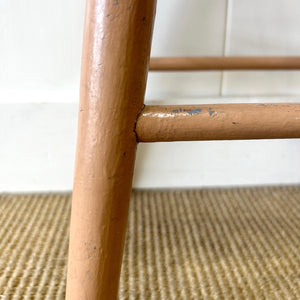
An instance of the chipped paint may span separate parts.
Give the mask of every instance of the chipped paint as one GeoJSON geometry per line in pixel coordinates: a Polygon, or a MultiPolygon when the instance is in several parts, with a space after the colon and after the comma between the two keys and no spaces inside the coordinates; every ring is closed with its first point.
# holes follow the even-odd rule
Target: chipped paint
{"type": "Polygon", "coordinates": [[[189,114],[190,115],[198,114],[202,112],[202,110],[203,109],[199,108],[188,110],[179,108],[179,109],[172,110],[171,112],[174,113],[185,112],[189,114]]]}
{"type": "Polygon", "coordinates": [[[208,109],[208,112],[211,117],[215,112],[211,107],[208,109]]]}
{"type": "Polygon", "coordinates": [[[187,113],[191,115],[198,114],[202,112],[202,109],[198,108],[199,109],[188,110],[187,113]]]}

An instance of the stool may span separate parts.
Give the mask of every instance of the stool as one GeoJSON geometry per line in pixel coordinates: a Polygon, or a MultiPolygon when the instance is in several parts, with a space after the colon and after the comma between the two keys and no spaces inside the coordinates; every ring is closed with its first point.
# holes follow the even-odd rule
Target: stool
{"type": "MultiPolygon", "coordinates": [[[[82,59],[78,132],[71,220],[67,286],[67,299],[116,299],[121,265],[136,149],[139,142],[158,142],[203,140],[281,138],[300,138],[300,104],[249,104],[144,106],[144,99],[156,0],[87,0],[82,59]]],[[[181,58],[155,58],[151,60],[150,71],[196,70],[275,69],[300,69],[300,61],[298,57],[185,57],[181,58]]]]}

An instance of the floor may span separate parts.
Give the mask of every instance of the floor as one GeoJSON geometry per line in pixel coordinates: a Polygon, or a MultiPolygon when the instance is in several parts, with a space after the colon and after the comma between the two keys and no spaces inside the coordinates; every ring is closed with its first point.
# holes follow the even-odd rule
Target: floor
{"type": "MultiPolygon", "coordinates": [[[[119,299],[300,299],[300,187],[295,186],[250,188],[152,191],[133,191],[132,196],[119,293],[119,299]]],[[[68,233],[71,199],[70,194],[50,194],[0,194],[0,299],[64,299],[68,242],[68,233]]]]}

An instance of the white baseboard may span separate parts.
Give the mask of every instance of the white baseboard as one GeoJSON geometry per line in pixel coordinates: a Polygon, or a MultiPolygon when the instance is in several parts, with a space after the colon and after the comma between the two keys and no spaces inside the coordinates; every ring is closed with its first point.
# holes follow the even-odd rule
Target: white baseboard
{"type": "MultiPolygon", "coordinates": [[[[133,186],[137,188],[173,188],[252,185],[273,184],[300,184],[300,140],[290,140],[231,141],[218,141],[173,143],[139,144],[133,186]]],[[[42,191],[72,190],[73,170],[77,123],[77,103],[0,103],[0,192],[42,191]]],[[[275,98],[257,99],[251,101],[277,102],[282,101],[295,102],[300,99],[292,98],[281,99],[275,98]]],[[[214,98],[212,102],[237,102],[235,99],[220,99],[214,98]]],[[[182,101],[173,101],[174,104],[182,101]]],[[[200,102],[195,100],[189,103],[200,102]]]]}

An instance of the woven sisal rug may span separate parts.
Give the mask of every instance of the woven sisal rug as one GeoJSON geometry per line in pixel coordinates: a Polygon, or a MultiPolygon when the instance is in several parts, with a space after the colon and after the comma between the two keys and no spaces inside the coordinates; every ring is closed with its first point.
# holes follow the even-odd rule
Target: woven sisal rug
{"type": "MultiPolygon", "coordinates": [[[[134,191],[132,197],[119,294],[120,299],[300,299],[300,187],[281,187],[275,188],[215,189],[179,191],[134,191]]],[[[0,196],[0,299],[64,299],[68,242],[68,230],[70,211],[70,194],[41,194],[19,195],[5,194],[0,196]]]]}

